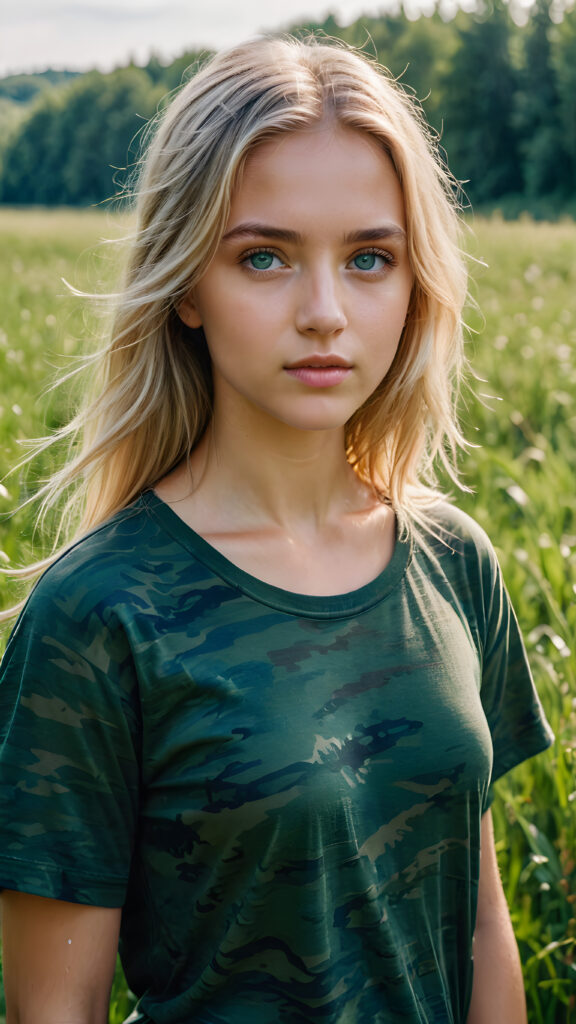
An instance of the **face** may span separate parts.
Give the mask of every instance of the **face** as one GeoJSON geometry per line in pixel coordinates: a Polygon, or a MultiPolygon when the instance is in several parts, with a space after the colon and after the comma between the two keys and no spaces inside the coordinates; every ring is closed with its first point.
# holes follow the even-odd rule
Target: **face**
{"type": "Polygon", "coordinates": [[[394,358],[404,324],[413,281],[407,253],[403,195],[391,161],[370,136],[341,126],[327,126],[289,134],[260,146],[248,159],[223,238],[209,269],[179,309],[180,316],[190,327],[203,327],[213,365],[215,403],[214,416],[231,415],[239,425],[243,416],[261,425],[262,419],[302,430],[340,429],[384,378],[394,358]]]}

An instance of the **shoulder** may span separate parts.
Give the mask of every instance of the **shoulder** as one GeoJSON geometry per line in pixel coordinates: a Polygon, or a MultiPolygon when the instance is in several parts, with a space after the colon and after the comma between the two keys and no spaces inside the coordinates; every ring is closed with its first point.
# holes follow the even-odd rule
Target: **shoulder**
{"type": "Polygon", "coordinates": [[[69,545],[44,572],[32,590],[31,597],[37,603],[44,598],[55,597],[73,581],[77,586],[88,585],[95,592],[103,577],[122,570],[124,566],[134,559],[141,547],[144,536],[150,533],[144,506],[140,499],[69,545]]]}
{"type": "Polygon", "coordinates": [[[72,544],[46,570],[35,584],[9,637],[2,663],[2,681],[10,686],[10,681],[40,688],[58,679],[59,693],[69,683],[72,689],[97,682],[98,693],[115,692],[116,683],[126,674],[126,689],[131,689],[133,681],[127,670],[131,647],[125,630],[138,610],[137,580],[140,573],[141,551],[147,546],[143,539],[149,530],[144,504],[139,500],[72,544]]]}
{"type": "Polygon", "coordinates": [[[427,509],[425,518],[414,523],[412,531],[413,559],[421,574],[425,575],[429,585],[450,594],[450,599],[466,610],[466,617],[483,624],[491,617],[493,609],[505,600],[502,573],[494,547],[485,530],[467,513],[447,502],[442,501],[427,509]]]}
{"type": "Polygon", "coordinates": [[[444,549],[453,554],[474,559],[477,558],[495,563],[496,559],[493,543],[481,525],[466,512],[446,501],[439,501],[426,510],[425,516],[414,523],[414,534],[420,542],[432,546],[439,551],[444,549]]]}
{"type": "Polygon", "coordinates": [[[148,590],[151,576],[159,576],[162,566],[176,567],[180,553],[177,545],[171,536],[165,533],[150,511],[145,495],[73,543],[49,566],[33,587],[21,617],[47,620],[51,616],[85,622],[89,615],[110,616],[120,607],[137,609],[142,595],[148,590]]]}

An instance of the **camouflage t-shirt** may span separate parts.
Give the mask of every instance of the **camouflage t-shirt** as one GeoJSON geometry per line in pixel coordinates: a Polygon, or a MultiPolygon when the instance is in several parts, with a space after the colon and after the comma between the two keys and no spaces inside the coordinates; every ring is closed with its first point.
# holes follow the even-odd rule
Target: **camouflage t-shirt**
{"type": "Polygon", "coordinates": [[[481,816],[488,803],[490,781],[551,742],[492,547],[480,527],[446,504],[435,511],[437,529],[398,540],[390,564],[373,582],[349,594],[327,597],[301,596],[263,583],[232,565],[151,492],[67,551],[37,584],[8,644],[0,686],[0,885],[88,905],[124,906],[121,951],[128,981],[141,1000],[134,1020],[159,1024],[371,1024],[464,1022],[470,995],[481,816]]]}

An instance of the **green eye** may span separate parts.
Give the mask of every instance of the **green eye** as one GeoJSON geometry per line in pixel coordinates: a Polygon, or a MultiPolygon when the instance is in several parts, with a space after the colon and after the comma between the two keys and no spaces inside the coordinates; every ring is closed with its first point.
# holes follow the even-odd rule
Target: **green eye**
{"type": "Polygon", "coordinates": [[[354,257],[353,263],[356,268],[362,270],[370,271],[376,269],[376,262],[379,257],[376,253],[362,253],[354,257]]]}
{"type": "Polygon", "coordinates": [[[263,251],[254,253],[249,256],[250,265],[255,269],[260,270],[266,270],[271,268],[275,257],[273,253],[263,251]]]}

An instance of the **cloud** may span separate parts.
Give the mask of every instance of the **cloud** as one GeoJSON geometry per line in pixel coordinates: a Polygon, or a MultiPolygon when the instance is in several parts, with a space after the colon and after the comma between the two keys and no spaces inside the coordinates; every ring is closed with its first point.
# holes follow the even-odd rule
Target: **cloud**
{"type": "Polygon", "coordinates": [[[106,0],[102,2],[86,3],[81,0],[69,0],[65,3],[43,3],[39,0],[28,0],[12,5],[3,15],[3,24],[11,26],[42,22],[60,25],[63,31],[69,22],[97,22],[101,24],[109,24],[113,21],[138,21],[190,17],[190,7],[182,3],[161,5],[155,0],[125,0],[120,4],[113,4],[106,0]]]}
{"type": "MultiPolygon", "coordinates": [[[[282,29],[307,19],[323,19],[330,9],[346,22],[374,7],[374,0],[279,0],[266,0],[169,0],[164,4],[159,0],[60,0],[16,0],[3,10],[0,40],[0,74],[51,67],[78,69],[94,67],[104,70],[123,64],[130,58],[145,63],[153,51],[168,61],[188,49],[217,48],[230,45],[265,31],[282,29]]],[[[382,7],[393,0],[383,0],[382,7]]]]}

